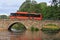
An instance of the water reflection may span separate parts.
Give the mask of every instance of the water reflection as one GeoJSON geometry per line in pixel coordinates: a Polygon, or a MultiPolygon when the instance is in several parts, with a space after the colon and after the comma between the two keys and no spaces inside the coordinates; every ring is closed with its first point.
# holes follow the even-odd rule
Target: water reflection
{"type": "Polygon", "coordinates": [[[41,40],[39,33],[40,32],[34,32],[32,33],[31,31],[27,31],[18,33],[11,32],[5,31],[7,32],[2,32],[0,33],[1,37],[0,35],[0,40],[41,40]],[[2,34],[2,35],[1,36],[1,34],[2,34]]]}
{"type": "Polygon", "coordinates": [[[36,32],[26,31],[22,33],[12,33],[10,34],[15,36],[11,36],[11,39],[9,40],[41,40],[40,35],[38,33],[40,32],[36,32]]]}
{"type": "Polygon", "coordinates": [[[47,34],[43,32],[42,33],[42,40],[60,40],[60,32],[55,34],[47,34]]]}
{"type": "Polygon", "coordinates": [[[5,31],[4,32],[0,32],[0,40],[60,40],[60,31],[59,33],[54,35],[50,35],[46,34],[41,31],[35,32],[28,31],[17,33],[5,31]]]}
{"type": "Polygon", "coordinates": [[[45,34],[51,35],[55,35],[59,33],[59,31],[41,31],[45,34]]]}

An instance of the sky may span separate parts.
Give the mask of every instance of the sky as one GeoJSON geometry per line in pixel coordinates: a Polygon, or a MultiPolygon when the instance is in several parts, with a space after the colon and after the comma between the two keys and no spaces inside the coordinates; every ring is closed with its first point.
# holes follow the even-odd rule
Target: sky
{"type": "MultiPolygon", "coordinates": [[[[0,0],[0,15],[10,15],[10,13],[14,13],[18,10],[21,5],[25,0],[0,0]]],[[[43,2],[49,3],[47,4],[50,5],[50,1],[52,0],[34,0],[38,2],[38,3],[43,2]]]]}

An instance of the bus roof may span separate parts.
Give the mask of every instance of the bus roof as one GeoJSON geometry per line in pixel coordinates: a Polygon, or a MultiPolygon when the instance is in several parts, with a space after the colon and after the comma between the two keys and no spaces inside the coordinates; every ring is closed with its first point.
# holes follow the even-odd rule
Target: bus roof
{"type": "Polygon", "coordinates": [[[15,13],[22,14],[28,14],[28,12],[17,12],[15,13]]]}

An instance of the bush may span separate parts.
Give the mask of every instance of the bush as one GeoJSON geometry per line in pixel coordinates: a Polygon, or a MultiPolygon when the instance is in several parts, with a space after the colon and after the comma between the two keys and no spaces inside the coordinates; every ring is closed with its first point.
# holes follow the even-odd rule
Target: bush
{"type": "Polygon", "coordinates": [[[12,29],[19,30],[25,30],[26,29],[24,25],[19,23],[18,24],[14,24],[12,27],[12,29]]]}
{"type": "Polygon", "coordinates": [[[39,31],[39,29],[37,28],[31,27],[31,31],[39,31]]]}
{"type": "Polygon", "coordinates": [[[47,24],[42,27],[44,28],[48,28],[55,29],[59,29],[59,26],[55,24],[47,24]]]}
{"type": "Polygon", "coordinates": [[[35,31],[39,31],[39,29],[37,28],[35,28],[35,31]]]}
{"type": "Polygon", "coordinates": [[[58,26],[55,24],[48,24],[45,26],[58,26]]]}
{"type": "Polygon", "coordinates": [[[34,31],[36,29],[33,27],[31,27],[31,31],[34,31]]]}
{"type": "Polygon", "coordinates": [[[48,25],[44,25],[41,30],[45,32],[45,31],[51,33],[55,33],[60,31],[60,29],[57,25],[53,24],[46,24],[48,25]]]}

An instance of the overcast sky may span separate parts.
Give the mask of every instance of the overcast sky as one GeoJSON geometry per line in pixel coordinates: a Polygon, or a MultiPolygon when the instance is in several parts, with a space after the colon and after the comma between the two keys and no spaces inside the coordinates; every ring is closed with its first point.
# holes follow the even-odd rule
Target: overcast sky
{"type": "MultiPolygon", "coordinates": [[[[5,14],[5,15],[9,15],[10,13],[15,12],[19,9],[20,5],[26,0],[0,0],[0,15],[5,14]]],[[[48,2],[52,0],[36,0],[38,3],[43,2],[47,2],[49,6],[50,3],[48,2]]]]}

